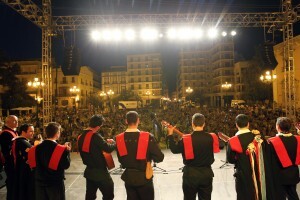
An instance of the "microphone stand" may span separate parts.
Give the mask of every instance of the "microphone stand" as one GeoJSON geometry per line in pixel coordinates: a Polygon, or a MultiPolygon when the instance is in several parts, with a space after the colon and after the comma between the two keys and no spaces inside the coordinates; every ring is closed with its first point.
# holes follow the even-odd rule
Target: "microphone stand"
{"type": "MultiPolygon", "coordinates": [[[[223,168],[232,165],[228,162],[227,153],[227,148],[228,142],[225,142],[225,154],[226,158],[224,162],[224,160],[220,160],[225,163],[223,164],[218,168],[222,169],[223,168]]],[[[224,119],[224,132],[226,136],[227,134],[227,129],[225,124],[226,124],[228,120],[228,116],[226,112],[224,119]]]]}

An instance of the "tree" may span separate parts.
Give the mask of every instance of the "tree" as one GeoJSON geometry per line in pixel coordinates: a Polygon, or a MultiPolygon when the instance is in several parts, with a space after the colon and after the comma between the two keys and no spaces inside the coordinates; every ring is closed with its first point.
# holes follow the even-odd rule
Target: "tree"
{"type": "Polygon", "coordinates": [[[114,103],[115,104],[119,102],[120,101],[140,101],[143,99],[138,95],[133,92],[134,91],[128,90],[124,90],[119,94],[121,95],[119,95],[112,99],[112,100],[114,103]]]}
{"type": "Polygon", "coordinates": [[[30,96],[28,94],[26,91],[26,87],[27,87],[25,82],[23,82],[16,77],[17,74],[20,74],[20,66],[16,64],[12,65],[11,64],[3,52],[0,52],[0,84],[3,86],[4,90],[1,96],[2,104],[2,108],[10,110],[11,109],[17,107],[28,106],[32,106],[35,104],[35,100],[30,96]]]}

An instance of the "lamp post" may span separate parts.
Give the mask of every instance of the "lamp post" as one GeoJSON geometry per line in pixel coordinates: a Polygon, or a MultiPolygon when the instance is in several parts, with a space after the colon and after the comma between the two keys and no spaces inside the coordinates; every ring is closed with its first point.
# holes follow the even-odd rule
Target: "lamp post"
{"type": "MultiPolygon", "coordinates": [[[[189,86],[186,90],[186,92],[189,96],[193,91],[194,90],[190,87],[189,86]]],[[[191,100],[189,100],[189,101],[191,105],[191,100]]]]}
{"type": "Polygon", "coordinates": [[[77,109],[77,107],[79,107],[78,103],[79,105],[79,102],[80,98],[78,94],[80,91],[79,87],[78,89],[77,86],[72,86],[74,87],[71,87],[69,91],[70,91],[70,93],[75,95],[76,96],[72,98],[74,98],[73,104],[75,107],[75,113],[77,109]]]}
{"type": "Polygon", "coordinates": [[[112,103],[111,98],[110,96],[114,95],[114,91],[111,89],[110,89],[106,92],[103,91],[99,94],[102,98],[103,97],[107,96],[107,98],[109,102],[109,106],[111,111],[113,111],[112,103]]]}
{"type": "Polygon", "coordinates": [[[222,84],[221,87],[222,88],[225,90],[225,95],[223,99],[224,99],[224,104],[227,108],[228,104],[227,92],[232,86],[233,85],[227,82],[224,83],[226,84],[222,84]]]}
{"type": "Polygon", "coordinates": [[[27,83],[28,87],[33,88],[37,89],[36,90],[35,101],[36,99],[36,127],[39,127],[39,111],[38,106],[39,108],[39,103],[41,102],[43,98],[42,98],[38,96],[40,93],[40,88],[41,88],[45,85],[41,80],[40,82],[39,78],[34,78],[34,80],[27,83]]]}
{"type": "Polygon", "coordinates": [[[151,93],[148,89],[145,94],[146,94],[148,98],[147,99],[147,105],[151,104],[150,103],[150,95],[151,93]]]}
{"type": "MultiPolygon", "coordinates": [[[[270,71],[266,71],[264,75],[263,73],[260,77],[260,80],[264,83],[268,84],[272,84],[272,83],[277,77],[277,75],[276,74],[272,74],[270,71]]],[[[271,100],[273,95],[272,92],[273,94],[273,89],[271,85],[270,87],[270,94],[269,98],[271,102],[271,100]]]]}

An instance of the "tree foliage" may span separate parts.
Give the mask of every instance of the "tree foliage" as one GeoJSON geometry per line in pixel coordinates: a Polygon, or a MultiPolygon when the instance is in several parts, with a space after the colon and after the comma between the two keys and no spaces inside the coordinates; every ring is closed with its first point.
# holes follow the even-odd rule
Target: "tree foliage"
{"type": "Polygon", "coordinates": [[[11,64],[3,52],[0,52],[0,84],[3,86],[4,90],[1,96],[2,104],[2,108],[10,110],[10,109],[18,107],[31,106],[35,104],[35,100],[32,97],[28,95],[26,91],[27,87],[25,82],[23,82],[17,78],[16,74],[20,74],[20,66],[16,64],[12,65],[11,64]]]}
{"type": "Polygon", "coordinates": [[[112,99],[112,100],[114,103],[118,103],[120,101],[140,101],[143,99],[138,95],[133,92],[134,91],[129,90],[125,90],[121,92],[120,95],[117,96],[112,99]]]}

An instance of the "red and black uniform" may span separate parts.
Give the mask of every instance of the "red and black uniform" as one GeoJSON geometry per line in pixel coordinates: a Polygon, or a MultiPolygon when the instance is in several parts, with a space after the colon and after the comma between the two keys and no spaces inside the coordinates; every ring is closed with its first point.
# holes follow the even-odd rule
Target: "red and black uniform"
{"type": "Polygon", "coordinates": [[[295,200],[299,199],[296,189],[296,186],[299,182],[299,170],[298,166],[300,163],[300,136],[295,136],[291,134],[282,134],[279,136],[268,139],[271,146],[273,175],[275,180],[276,186],[277,196],[279,196],[279,199],[284,199],[289,198],[287,199],[295,200]]]}
{"type": "Polygon", "coordinates": [[[209,133],[202,131],[195,131],[191,134],[184,135],[180,141],[176,143],[173,137],[173,135],[169,135],[168,138],[171,152],[175,154],[181,153],[182,155],[184,165],[183,172],[183,179],[182,188],[183,186],[184,199],[187,200],[195,199],[198,192],[198,199],[206,200],[207,199],[211,200],[212,186],[214,173],[211,167],[215,160],[213,154],[219,152],[219,143],[217,135],[213,133],[209,133]]]}
{"type": "Polygon", "coordinates": [[[127,131],[116,136],[117,150],[118,159],[122,166],[125,170],[121,177],[125,184],[127,195],[127,200],[154,200],[154,193],[153,178],[148,179],[147,180],[145,176],[146,164],[147,161],[162,162],[164,158],[164,155],[161,151],[156,140],[153,135],[147,132],[139,132],[137,129],[135,132],[131,132],[127,131]]]}
{"type": "Polygon", "coordinates": [[[40,144],[31,148],[28,154],[28,160],[31,167],[35,169],[35,198],[39,200],[65,200],[65,188],[64,184],[65,174],[64,175],[65,169],[69,169],[70,163],[70,152],[66,148],[66,147],[58,144],[54,141],[50,140],[45,140],[40,144]]]}
{"type": "Polygon", "coordinates": [[[106,161],[103,154],[103,151],[109,153],[115,150],[115,144],[110,144],[106,142],[102,136],[98,133],[94,133],[89,130],[85,130],[83,134],[79,136],[78,142],[78,146],[81,157],[83,162],[86,166],[84,173],[84,177],[86,178],[86,199],[89,200],[97,198],[96,194],[98,189],[102,192],[103,200],[112,200],[114,197],[114,184],[112,179],[109,173],[108,173],[106,161]]]}
{"type": "MultiPolygon", "coordinates": [[[[252,167],[251,166],[250,159],[248,151],[248,145],[253,142],[256,135],[258,134],[254,134],[248,130],[244,132],[233,137],[228,141],[227,150],[227,156],[228,162],[234,164],[235,171],[234,175],[235,179],[235,184],[237,196],[237,200],[257,200],[257,197],[262,200],[262,193],[261,195],[260,184],[258,190],[258,194],[256,193],[255,186],[253,179],[252,167]]],[[[263,158],[264,169],[262,169],[265,174],[265,182],[266,186],[263,186],[264,190],[266,193],[266,198],[269,200],[274,200],[273,191],[273,186],[270,168],[269,151],[268,145],[263,138],[262,149],[263,155],[259,155],[263,158]]],[[[260,180],[260,178],[257,166],[257,159],[254,162],[255,171],[256,171],[255,175],[256,180],[260,180]]]]}
{"type": "Polygon", "coordinates": [[[13,199],[14,194],[13,190],[14,186],[14,170],[13,157],[11,153],[12,141],[13,138],[17,137],[17,132],[11,129],[6,126],[4,126],[3,130],[0,134],[0,138],[1,152],[3,156],[4,160],[4,169],[7,177],[6,181],[7,195],[7,200],[9,200],[13,199]]]}
{"type": "Polygon", "coordinates": [[[15,182],[14,187],[15,195],[14,199],[17,200],[33,200],[34,198],[34,180],[33,173],[29,166],[27,162],[28,158],[28,152],[29,150],[32,146],[29,141],[24,137],[17,137],[13,140],[12,151],[12,152],[14,160],[14,166],[15,182]]]}

